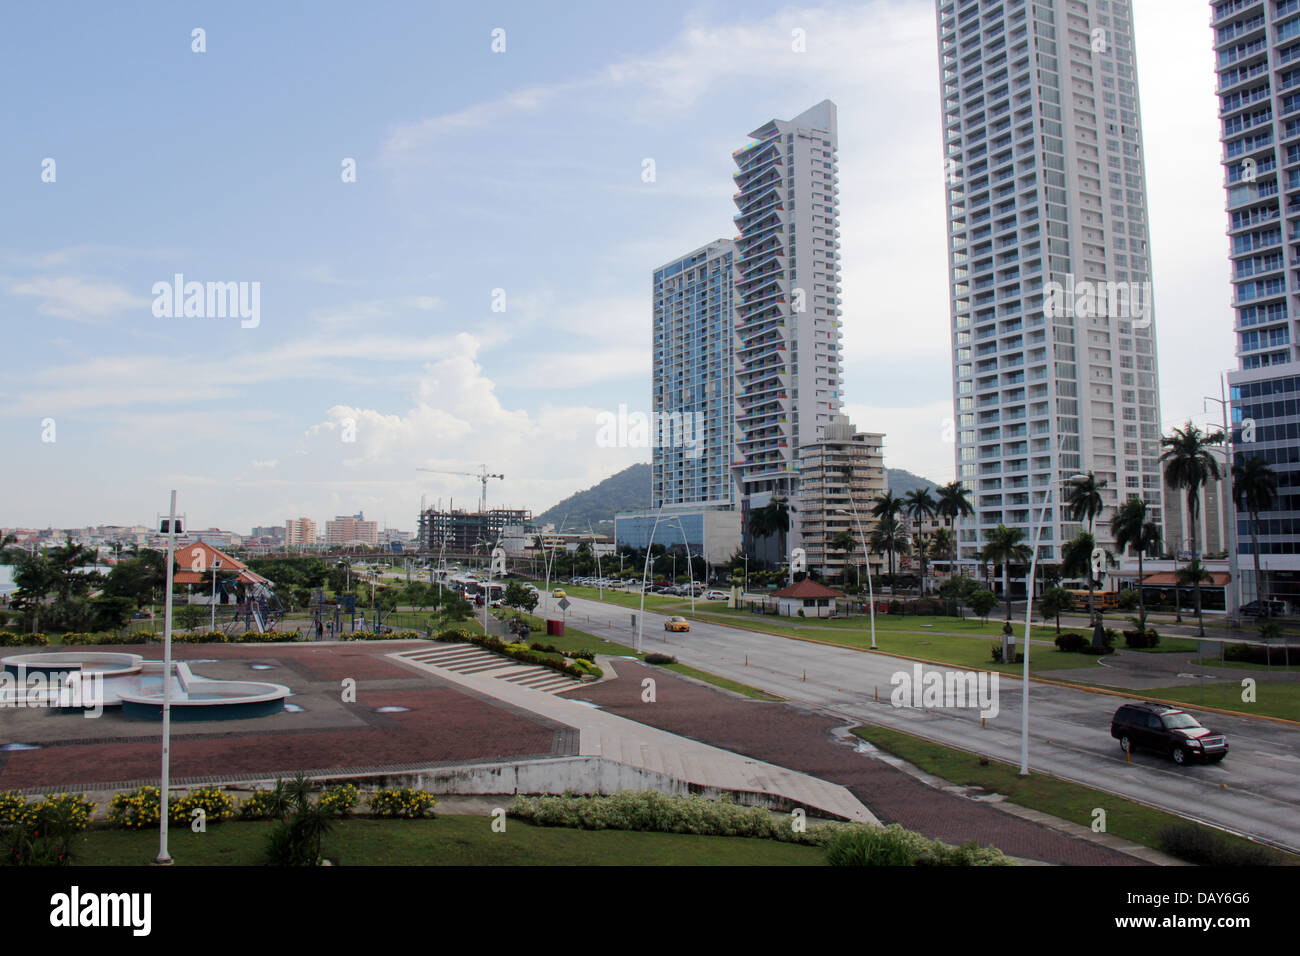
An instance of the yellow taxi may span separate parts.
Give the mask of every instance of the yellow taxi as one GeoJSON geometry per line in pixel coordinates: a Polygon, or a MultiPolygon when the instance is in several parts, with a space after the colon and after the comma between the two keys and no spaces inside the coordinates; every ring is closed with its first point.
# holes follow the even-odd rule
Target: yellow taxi
{"type": "Polygon", "coordinates": [[[673,616],[666,619],[664,626],[665,631],[680,632],[690,632],[690,624],[685,618],[678,616],[673,616]]]}
{"type": "Polygon", "coordinates": [[[552,591],[551,594],[552,598],[560,599],[561,598],[566,598],[567,594],[564,590],[557,588],[552,591]]]}

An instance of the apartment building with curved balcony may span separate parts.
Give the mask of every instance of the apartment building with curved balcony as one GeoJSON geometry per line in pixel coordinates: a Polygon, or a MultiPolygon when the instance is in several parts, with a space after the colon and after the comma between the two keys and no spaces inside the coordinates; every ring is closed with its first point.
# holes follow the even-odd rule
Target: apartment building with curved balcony
{"type": "MultiPolygon", "coordinates": [[[[1104,482],[1105,510],[1095,523],[1099,543],[1110,548],[1109,519],[1116,504],[1138,495],[1162,514],[1161,435],[1146,189],[1131,5],[1125,0],[936,0],[948,207],[951,327],[957,474],[974,493],[975,518],[961,530],[961,555],[970,560],[997,524],[1022,528],[1030,537],[1051,483],[1080,471],[1093,471],[1104,482]]],[[[1058,484],[1044,527],[1039,559],[1059,562],[1061,546],[1081,530],[1059,506],[1065,490],[1058,484]]]]}
{"type": "MultiPolygon", "coordinates": [[[[750,133],[752,142],[734,152],[735,214],[734,451],[731,463],[743,509],[765,506],[773,497],[785,497],[794,505],[798,492],[800,446],[815,442],[842,405],[840,274],[836,105],[827,99],[789,120],[771,120],[750,133]]],[[[790,548],[800,544],[799,513],[791,513],[790,548]]]]}

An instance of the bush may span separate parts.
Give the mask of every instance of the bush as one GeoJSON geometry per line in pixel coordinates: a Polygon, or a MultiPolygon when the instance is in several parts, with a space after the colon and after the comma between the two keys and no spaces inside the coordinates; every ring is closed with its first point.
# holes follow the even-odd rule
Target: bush
{"type": "Polygon", "coordinates": [[[408,787],[399,789],[382,789],[370,796],[369,805],[372,815],[383,818],[416,819],[436,816],[433,809],[438,803],[431,795],[408,787]]]}
{"type": "MultiPolygon", "coordinates": [[[[1004,663],[1003,658],[1003,650],[1000,644],[996,643],[991,647],[991,656],[994,663],[1004,663]]],[[[1024,656],[1023,652],[1016,652],[1014,656],[1015,658],[1014,663],[1021,664],[1024,660],[1024,656]]]]}
{"type": "Polygon", "coordinates": [[[888,613],[892,615],[903,614],[903,604],[900,600],[894,599],[889,602],[889,608],[888,613]]]}
{"type": "Polygon", "coordinates": [[[277,632],[271,631],[265,632],[247,631],[242,634],[229,639],[237,643],[268,643],[291,642],[298,640],[299,634],[295,631],[277,632]]]}
{"type": "Polygon", "coordinates": [[[144,785],[133,791],[117,793],[110,800],[107,811],[109,821],[115,825],[129,829],[140,829],[157,825],[159,816],[160,792],[158,786],[144,785]]]}
{"type": "MultiPolygon", "coordinates": [[[[193,790],[184,796],[177,799],[169,799],[168,806],[169,826],[189,825],[193,820],[193,811],[197,809],[203,810],[204,820],[209,823],[218,822],[234,818],[238,810],[238,802],[224,790],[216,787],[206,787],[193,790]]],[[[155,823],[157,813],[155,808],[155,823]]]]}
{"type": "Polygon", "coordinates": [[[218,631],[208,631],[206,632],[173,633],[173,643],[228,643],[228,638],[225,633],[218,631]]]}
{"type": "Polygon", "coordinates": [[[1223,652],[1225,660],[1263,665],[1267,663],[1268,648],[1262,645],[1238,643],[1227,645],[1223,652]]]}
{"type": "Polygon", "coordinates": [[[1276,865],[1280,862],[1276,853],[1265,847],[1232,843],[1219,837],[1210,829],[1190,824],[1184,823],[1165,826],[1159,833],[1160,846],[1165,852],[1191,863],[1209,866],[1261,866],[1276,865]]]}
{"type": "Polygon", "coordinates": [[[1080,648],[1080,653],[1092,656],[1102,656],[1114,653],[1114,648],[1108,644],[1098,647],[1089,643],[1080,648]]]}
{"type": "Polygon", "coordinates": [[[243,801],[239,808],[240,818],[247,820],[265,820],[282,819],[289,811],[288,797],[282,781],[278,781],[273,789],[256,791],[243,801]]]}
{"type": "Polygon", "coordinates": [[[48,646],[48,637],[42,633],[18,633],[6,631],[0,631],[0,647],[15,647],[48,646]]]}
{"type": "Polygon", "coordinates": [[[19,821],[27,804],[26,798],[15,791],[0,791],[0,824],[6,824],[15,823],[19,821]]]}
{"type": "Polygon", "coordinates": [[[979,589],[972,592],[968,598],[968,602],[973,612],[978,616],[986,620],[989,614],[997,604],[997,597],[993,592],[986,589],[979,589]]]}
{"type": "Polygon", "coordinates": [[[791,817],[777,818],[764,808],[739,806],[726,799],[714,801],[698,796],[671,796],[652,791],[623,791],[612,795],[591,797],[567,796],[515,797],[508,809],[509,815],[542,826],[555,826],[594,830],[605,829],[684,833],[703,835],[753,837],[813,845],[826,845],[835,829],[825,824],[808,826],[804,832],[795,831],[791,817]]]}
{"type": "Polygon", "coordinates": [[[1139,595],[1137,589],[1124,589],[1119,592],[1117,596],[1117,605],[1120,610],[1131,610],[1139,606],[1139,595]]]}
{"type": "Polygon", "coordinates": [[[344,819],[349,818],[359,801],[359,792],[355,785],[348,783],[329,788],[320,797],[318,803],[324,809],[344,819]]]}
{"type": "Polygon", "coordinates": [[[1089,639],[1077,633],[1069,632],[1060,635],[1055,639],[1055,643],[1059,650],[1063,652],[1081,652],[1089,643],[1089,639]]]}
{"type": "Polygon", "coordinates": [[[1157,632],[1149,628],[1145,633],[1135,629],[1133,630],[1124,630],[1122,633],[1125,639],[1126,647],[1138,649],[1158,646],[1159,638],[1157,632]]]}
{"type": "Polygon", "coordinates": [[[652,652],[645,655],[644,659],[645,663],[656,665],[666,665],[675,664],[677,660],[673,656],[656,652],[652,652]]]}
{"type": "Polygon", "coordinates": [[[87,826],[96,806],[78,794],[47,794],[45,800],[15,808],[12,798],[8,801],[11,810],[17,810],[15,820],[0,826],[0,837],[3,841],[0,858],[0,864],[21,866],[47,866],[68,865],[71,861],[71,845],[73,836],[87,826]]]}
{"type": "Polygon", "coordinates": [[[827,863],[833,866],[1008,866],[1012,862],[996,848],[980,846],[972,842],[956,848],[895,825],[884,827],[851,826],[843,828],[827,845],[827,863]]]}

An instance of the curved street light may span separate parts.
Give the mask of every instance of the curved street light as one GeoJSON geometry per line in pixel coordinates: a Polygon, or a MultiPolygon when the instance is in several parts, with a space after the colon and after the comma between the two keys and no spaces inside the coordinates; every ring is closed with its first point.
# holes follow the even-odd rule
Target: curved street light
{"type": "Polygon", "coordinates": [[[874,613],[874,593],[869,560],[869,555],[867,539],[863,535],[862,527],[856,511],[856,507],[850,498],[850,503],[852,507],[852,512],[844,509],[836,509],[836,513],[852,516],[858,529],[859,536],[863,543],[864,555],[864,562],[866,566],[869,592],[869,601],[868,601],[870,621],[871,650],[877,649],[874,613]]]}

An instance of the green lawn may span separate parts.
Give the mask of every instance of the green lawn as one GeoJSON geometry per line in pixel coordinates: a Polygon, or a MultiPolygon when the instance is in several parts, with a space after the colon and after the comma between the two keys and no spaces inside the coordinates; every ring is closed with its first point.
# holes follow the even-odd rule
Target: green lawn
{"type": "MultiPolygon", "coordinates": [[[[952,618],[908,618],[910,632],[882,627],[877,618],[877,648],[884,652],[967,668],[980,668],[1015,674],[1021,673],[1023,664],[994,664],[990,653],[994,643],[990,638],[1000,634],[1001,625],[984,632],[980,622],[962,621],[952,618]],[[910,631],[917,623],[935,622],[934,631],[910,631]],[[944,633],[950,630],[965,630],[967,635],[944,633]]],[[[699,618],[742,628],[824,643],[832,643],[862,649],[870,649],[870,630],[860,627],[820,628],[809,625],[787,624],[783,619],[750,615],[721,619],[701,614],[699,618]]],[[[1064,669],[1097,667],[1098,658],[1075,653],[1064,653],[1049,645],[1039,645],[1036,638],[1030,654],[1031,674],[1037,674],[1064,669]]],[[[1019,639],[1016,646],[1023,647],[1019,639]]]]}
{"type": "MultiPolygon", "coordinates": [[[[594,831],[539,827],[511,818],[504,833],[492,833],[490,816],[450,815],[431,820],[404,821],[360,819],[339,822],[323,842],[323,856],[339,865],[502,865],[506,866],[607,865],[725,865],[817,866],[826,863],[823,849],[770,840],[611,830],[594,831]]],[[[169,850],[177,865],[260,865],[271,826],[263,822],[224,822],[210,825],[207,833],[195,834],[186,828],[174,828],[169,835],[169,850]]],[[[89,830],[74,849],[74,864],[94,866],[142,866],[151,863],[157,851],[157,833],[101,829],[89,830]]]]}
{"type": "MultiPolygon", "coordinates": [[[[645,598],[645,606],[648,610],[677,612],[683,607],[690,609],[690,598],[670,597],[646,593],[645,598]]],[[[613,589],[604,589],[603,602],[639,610],[641,603],[641,594],[613,589]]],[[[552,584],[552,590],[558,588],[564,590],[568,596],[597,601],[602,600],[599,589],[583,586],[559,584],[552,584]]],[[[697,599],[697,605],[704,603],[697,599]]]]}
{"type": "Polygon", "coordinates": [[[1243,687],[1238,681],[1200,683],[1195,685],[1145,689],[1142,696],[1174,701],[1192,707],[1203,705],[1253,715],[1277,717],[1300,722],[1300,682],[1259,680],[1255,689],[1256,701],[1250,704],[1242,700],[1243,687]]]}
{"type": "MultiPolygon", "coordinates": [[[[976,754],[940,745],[906,733],[874,726],[860,726],[851,731],[857,736],[888,752],[904,759],[923,770],[958,785],[972,785],[1005,795],[1010,802],[1085,826],[1092,826],[1094,808],[1106,810],[1106,832],[1148,847],[1159,848],[1159,831],[1166,825],[1186,822],[1183,818],[1108,793],[1039,773],[1021,777],[1016,767],[989,758],[984,766],[976,754]]],[[[1221,840],[1243,844],[1251,842],[1214,829],[1221,840]]],[[[1300,858],[1279,852],[1278,857],[1293,865],[1300,862],[1300,858]]]]}

